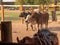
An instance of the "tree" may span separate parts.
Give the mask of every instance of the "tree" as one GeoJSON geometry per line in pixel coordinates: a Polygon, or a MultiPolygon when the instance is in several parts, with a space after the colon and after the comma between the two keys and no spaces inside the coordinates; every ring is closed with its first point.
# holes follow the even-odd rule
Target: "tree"
{"type": "MultiPolygon", "coordinates": [[[[48,5],[52,3],[55,3],[53,4],[57,5],[57,1],[60,1],[60,0],[51,0],[53,1],[49,0],[16,0],[16,4],[21,5],[26,4],[27,5],[41,5],[41,3],[43,8],[45,6],[43,5],[48,5]]],[[[53,21],[55,21],[57,20],[56,13],[56,7],[55,7],[53,12],[54,14],[53,19],[52,17],[53,21]]],[[[23,6],[21,6],[21,7],[22,7],[23,6]]]]}
{"type": "Polygon", "coordinates": [[[26,5],[33,5],[34,4],[34,0],[24,0],[26,5]]]}
{"type": "MultiPolygon", "coordinates": [[[[48,5],[51,4],[51,0],[38,0],[38,4],[43,6],[39,6],[42,7],[44,9],[44,5],[48,5]]],[[[48,6],[47,7],[48,9],[48,6]]],[[[44,11],[45,10],[43,10],[43,11],[44,11]]]]}
{"type": "Polygon", "coordinates": [[[16,3],[14,4],[19,5],[23,5],[24,4],[24,0],[16,0],[16,3]]]}
{"type": "MultiPolygon", "coordinates": [[[[52,11],[52,21],[57,21],[56,11],[56,7],[54,7],[54,11],[52,11]]],[[[54,5],[57,5],[57,0],[54,0],[54,5]]]]}
{"type": "Polygon", "coordinates": [[[56,0],[59,2],[60,2],[60,0],[56,0]]]}
{"type": "Polygon", "coordinates": [[[15,4],[18,5],[20,5],[20,11],[22,11],[23,10],[23,6],[21,6],[25,3],[24,0],[16,0],[15,4]]]}
{"type": "MultiPolygon", "coordinates": [[[[54,3],[54,5],[57,5],[57,0],[51,0],[53,1],[49,0],[40,0],[39,3],[44,5],[47,4],[45,5],[49,4],[54,3]]],[[[54,7],[53,15],[51,16],[53,16],[52,20],[55,21],[57,21],[56,12],[56,7],[54,7]]],[[[43,7],[44,7],[44,6],[43,5],[43,7]]]]}
{"type": "Polygon", "coordinates": [[[34,5],[39,5],[39,0],[34,0],[34,5]]]}

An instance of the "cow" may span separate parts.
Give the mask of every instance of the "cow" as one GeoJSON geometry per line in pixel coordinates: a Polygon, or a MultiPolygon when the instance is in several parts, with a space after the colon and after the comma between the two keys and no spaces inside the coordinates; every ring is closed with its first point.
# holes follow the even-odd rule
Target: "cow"
{"type": "Polygon", "coordinates": [[[27,36],[25,37],[21,40],[19,40],[18,36],[17,38],[17,42],[21,44],[21,43],[25,44],[29,44],[38,45],[60,45],[58,43],[58,39],[57,34],[52,32],[47,29],[40,29],[42,30],[39,29],[37,33],[34,34],[32,38],[27,36]]]}
{"type": "Polygon", "coordinates": [[[29,22],[33,24],[37,24],[38,30],[39,28],[39,24],[41,24],[41,28],[43,28],[43,24],[45,24],[45,27],[47,30],[48,26],[49,14],[47,12],[41,13],[42,12],[37,13],[35,12],[25,21],[28,22],[29,22]]]}
{"type": "Polygon", "coordinates": [[[28,14],[25,20],[26,24],[26,28],[27,26],[26,30],[28,30],[28,25],[30,24],[31,27],[34,32],[34,29],[33,28],[37,29],[36,28],[36,24],[37,24],[35,19],[30,20],[32,21],[26,21],[33,15],[34,15],[38,16],[39,14],[38,15],[39,11],[38,9],[33,9],[29,12],[31,12],[31,14],[28,14]]]}
{"type": "MultiPolygon", "coordinates": [[[[29,11],[24,10],[24,11],[20,13],[19,17],[25,18],[24,19],[27,29],[26,27],[26,30],[28,30],[28,26],[30,23],[26,22],[26,20],[33,14],[31,13],[35,11],[31,10],[32,9],[30,8],[28,8],[31,9],[29,11]]],[[[33,29],[32,23],[31,21],[31,28],[33,29]]]]}

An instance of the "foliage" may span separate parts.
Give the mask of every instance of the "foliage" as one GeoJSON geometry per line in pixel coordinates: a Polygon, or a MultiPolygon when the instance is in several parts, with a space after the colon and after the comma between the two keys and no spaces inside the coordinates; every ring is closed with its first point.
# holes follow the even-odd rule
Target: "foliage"
{"type": "Polygon", "coordinates": [[[60,2],[60,0],[57,1],[60,2]]]}
{"type": "Polygon", "coordinates": [[[19,5],[23,5],[24,4],[24,0],[16,0],[16,3],[14,4],[19,5]]]}
{"type": "Polygon", "coordinates": [[[23,4],[26,5],[24,4],[29,5],[35,5],[46,4],[50,4],[55,2],[53,1],[57,1],[60,2],[60,0],[16,0],[16,3],[14,4],[23,5],[23,4]]]}

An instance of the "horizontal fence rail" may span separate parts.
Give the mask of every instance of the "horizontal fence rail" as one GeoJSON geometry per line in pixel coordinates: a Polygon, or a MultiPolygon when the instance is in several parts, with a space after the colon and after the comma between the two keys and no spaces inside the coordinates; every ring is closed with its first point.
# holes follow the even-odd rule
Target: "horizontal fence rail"
{"type": "MultiPolygon", "coordinates": [[[[27,7],[31,7],[29,6],[38,7],[41,5],[23,5],[22,6],[27,7]]],[[[6,6],[17,7],[21,6],[22,5],[4,5],[2,6],[6,6]]],[[[60,5],[45,5],[43,6],[55,7],[57,6],[60,7],[60,5]]],[[[0,4],[0,6],[1,6],[1,5],[0,4]]]]}

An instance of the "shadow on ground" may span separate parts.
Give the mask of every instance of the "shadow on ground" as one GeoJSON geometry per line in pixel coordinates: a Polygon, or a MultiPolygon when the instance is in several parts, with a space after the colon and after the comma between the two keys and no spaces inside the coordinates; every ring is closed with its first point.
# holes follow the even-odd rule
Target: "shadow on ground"
{"type": "Polygon", "coordinates": [[[49,27],[50,30],[55,31],[60,31],[60,27],[49,27]]]}

